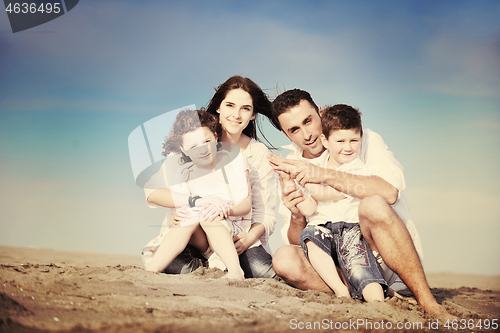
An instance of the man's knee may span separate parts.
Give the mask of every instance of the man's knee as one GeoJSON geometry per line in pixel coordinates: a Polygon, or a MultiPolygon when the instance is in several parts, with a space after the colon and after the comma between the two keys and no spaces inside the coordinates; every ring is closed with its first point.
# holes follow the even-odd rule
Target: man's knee
{"type": "Polygon", "coordinates": [[[392,222],[391,216],[394,212],[390,204],[382,196],[378,195],[372,195],[361,200],[358,211],[359,212],[360,224],[371,225],[375,225],[381,223],[386,224],[392,222]]]}
{"type": "Polygon", "coordinates": [[[272,260],[273,267],[276,274],[286,279],[295,280],[297,276],[300,276],[300,272],[296,272],[300,266],[296,264],[300,259],[298,255],[298,250],[302,251],[301,247],[291,246],[289,245],[280,247],[275,253],[272,260]]]}

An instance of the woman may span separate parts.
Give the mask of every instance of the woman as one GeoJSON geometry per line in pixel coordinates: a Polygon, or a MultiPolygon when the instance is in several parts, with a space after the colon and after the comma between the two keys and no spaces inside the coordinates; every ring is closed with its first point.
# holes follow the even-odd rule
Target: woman
{"type": "Polygon", "coordinates": [[[276,221],[274,210],[276,199],[275,192],[276,181],[274,172],[270,166],[267,158],[269,151],[265,145],[257,141],[257,114],[261,114],[267,117],[271,115],[271,103],[261,88],[250,79],[239,76],[232,76],[218,87],[207,108],[208,112],[216,116],[222,126],[221,142],[230,142],[238,145],[247,159],[250,169],[250,182],[252,194],[252,210],[245,218],[251,219],[252,226],[248,232],[241,232],[234,236],[235,246],[240,259],[240,263],[246,278],[275,278],[276,276],[272,267],[272,260],[268,243],[269,236],[273,233],[276,221]]]}

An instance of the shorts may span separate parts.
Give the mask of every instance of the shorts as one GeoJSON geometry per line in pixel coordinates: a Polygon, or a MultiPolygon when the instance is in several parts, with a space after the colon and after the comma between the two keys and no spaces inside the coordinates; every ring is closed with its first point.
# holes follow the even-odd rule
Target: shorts
{"type": "Polygon", "coordinates": [[[363,299],[362,292],[365,287],[371,283],[380,283],[386,295],[388,288],[383,276],[382,270],[375,258],[369,246],[363,238],[360,229],[359,224],[355,223],[335,222],[337,223],[328,222],[324,224],[307,226],[301,233],[300,238],[301,247],[309,260],[305,240],[311,241],[327,254],[331,256],[334,261],[341,269],[347,281],[350,294],[353,299],[363,299]]]}

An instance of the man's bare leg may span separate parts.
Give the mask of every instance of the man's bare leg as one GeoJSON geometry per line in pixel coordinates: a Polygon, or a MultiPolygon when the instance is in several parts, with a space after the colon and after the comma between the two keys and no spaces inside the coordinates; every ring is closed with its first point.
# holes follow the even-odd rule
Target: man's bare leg
{"type": "Polygon", "coordinates": [[[308,290],[310,289],[325,292],[331,292],[331,289],[325,283],[311,265],[305,256],[301,247],[293,245],[286,245],[279,248],[275,253],[272,261],[274,269],[277,275],[284,279],[285,282],[290,285],[302,290],[308,290]]]}
{"type": "Polygon", "coordinates": [[[359,207],[360,227],[364,238],[368,243],[372,250],[378,251],[390,269],[397,273],[414,294],[420,306],[426,311],[442,319],[446,319],[455,318],[446,311],[442,306],[437,303],[430,290],[420,260],[416,251],[412,240],[404,224],[392,208],[384,198],[377,195],[373,195],[362,200],[359,207]]]}

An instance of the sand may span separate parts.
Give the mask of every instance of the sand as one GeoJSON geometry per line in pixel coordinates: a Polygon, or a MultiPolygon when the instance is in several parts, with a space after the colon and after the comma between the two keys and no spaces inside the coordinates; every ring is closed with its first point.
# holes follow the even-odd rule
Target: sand
{"type": "MultiPolygon", "coordinates": [[[[108,255],[0,246],[0,332],[39,332],[43,331],[74,332],[286,332],[311,328],[315,331],[340,328],[344,331],[384,330],[402,328],[411,331],[436,332],[435,325],[446,332],[445,322],[440,322],[409,301],[392,298],[369,304],[358,301],[337,299],[330,293],[297,290],[281,282],[269,279],[249,279],[238,283],[220,279],[222,272],[215,269],[202,269],[187,275],[168,275],[143,271],[140,256],[108,255]]],[[[450,325],[450,331],[468,331],[467,326],[481,324],[482,328],[474,327],[473,331],[493,332],[492,325],[500,320],[500,276],[483,276],[443,273],[428,275],[429,285],[438,302],[463,321],[450,325]]]]}

